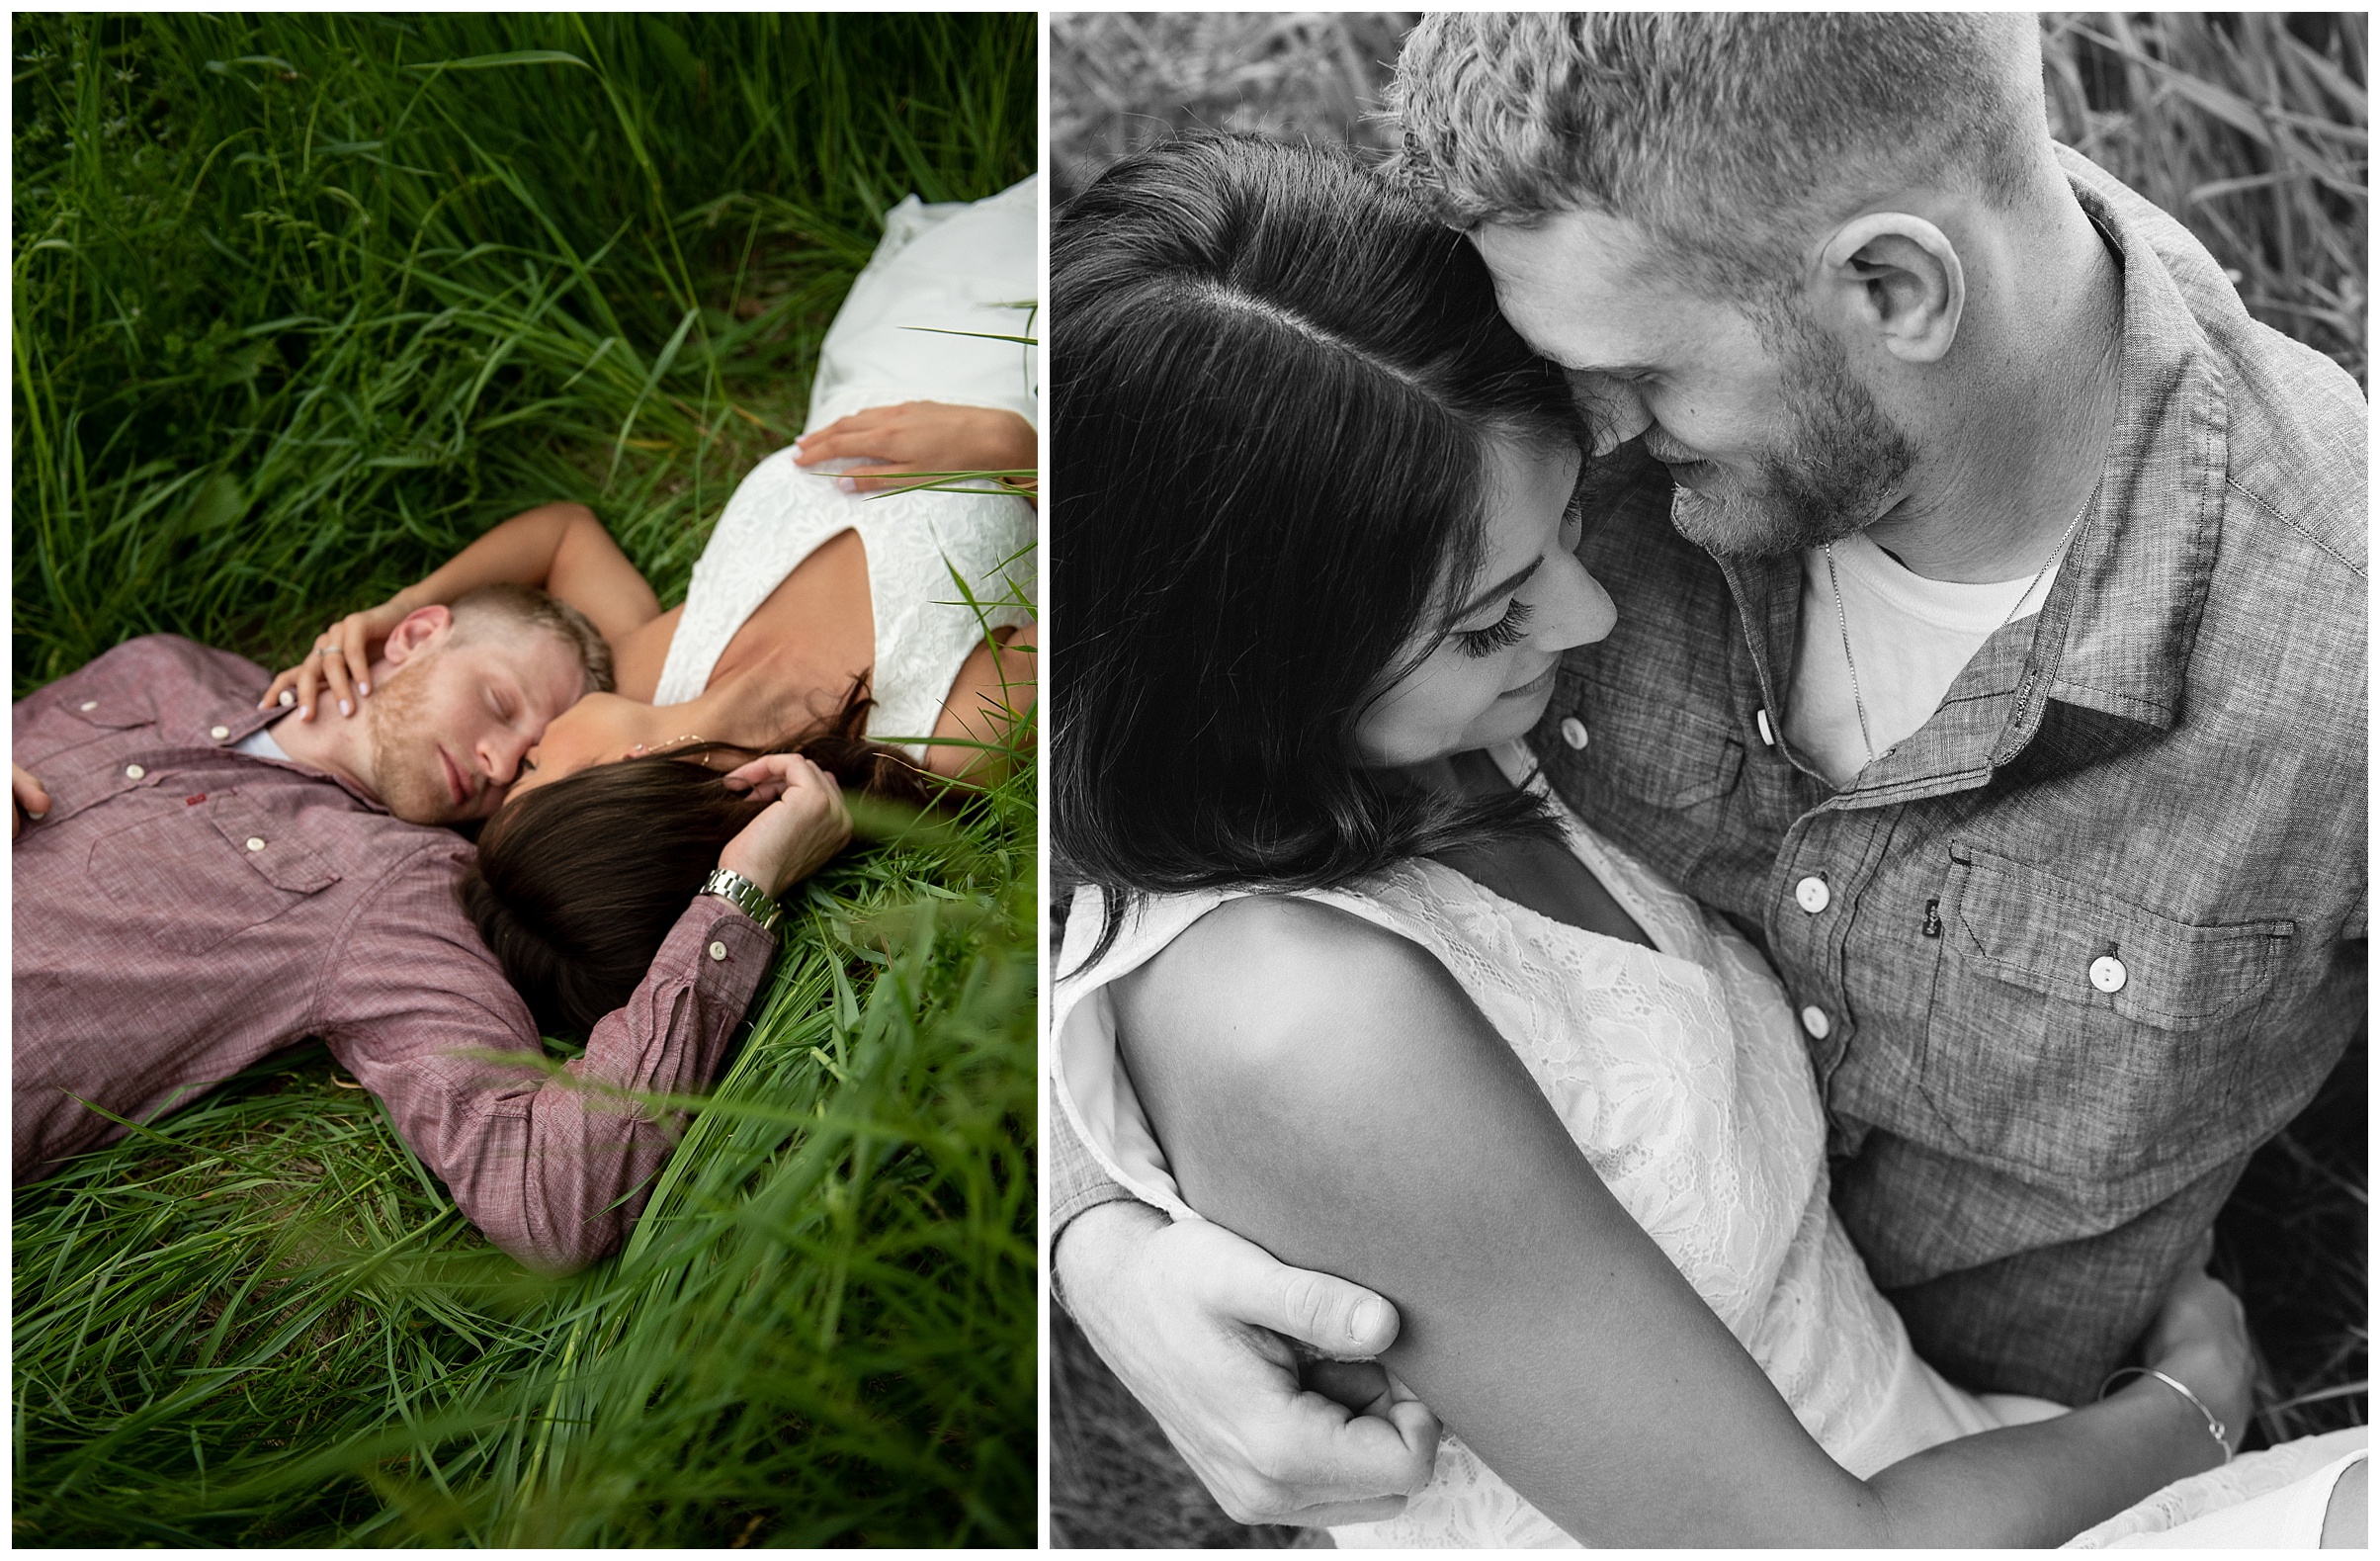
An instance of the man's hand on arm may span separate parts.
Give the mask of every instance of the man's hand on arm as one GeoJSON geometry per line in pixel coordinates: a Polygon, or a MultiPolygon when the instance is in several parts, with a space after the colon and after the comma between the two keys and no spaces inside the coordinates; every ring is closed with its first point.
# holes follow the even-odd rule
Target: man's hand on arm
{"type": "Polygon", "coordinates": [[[40,781],[21,766],[12,763],[12,839],[20,835],[27,821],[39,822],[46,817],[52,805],[51,800],[40,781]]]}
{"type": "Polygon", "coordinates": [[[1239,1521],[1318,1525],[1376,1520],[1396,1515],[1432,1474],[1439,1431],[1434,1415],[1410,1396],[1387,1395],[1360,1412],[1300,1386],[1298,1363],[1285,1335],[1339,1359],[1376,1356],[1397,1338],[1395,1308],[1369,1290],[1332,1276],[1290,1268],[1232,1233],[1205,1221],[1174,1224],[1144,1204],[1113,1202],[1093,1207],[1065,1225],[1053,1257],[1059,1293],[1101,1355],[1147,1408],[1228,1514],[1239,1521]]]}

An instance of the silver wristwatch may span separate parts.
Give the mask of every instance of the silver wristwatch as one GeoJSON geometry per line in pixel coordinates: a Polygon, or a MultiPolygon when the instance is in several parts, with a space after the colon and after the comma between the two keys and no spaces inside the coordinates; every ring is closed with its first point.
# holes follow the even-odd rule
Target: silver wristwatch
{"type": "Polygon", "coordinates": [[[722,867],[714,869],[703,884],[701,893],[724,899],[738,907],[765,930],[773,931],[783,914],[780,905],[756,884],[739,873],[722,867]]]}

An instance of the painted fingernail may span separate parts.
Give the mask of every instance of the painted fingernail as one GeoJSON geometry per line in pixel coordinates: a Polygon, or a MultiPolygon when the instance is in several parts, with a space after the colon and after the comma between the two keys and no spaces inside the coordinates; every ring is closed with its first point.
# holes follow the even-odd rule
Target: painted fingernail
{"type": "Polygon", "coordinates": [[[28,818],[37,821],[44,820],[47,815],[48,809],[37,811],[28,809],[27,814],[28,818]]]}
{"type": "Polygon", "coordinates": [[[339,702],[339,706],[342,716],[348,716],[353,714],[353,707],[349,700],[342,698],[339,702]]]}
{"type": "Polygon", "coordinates": [[[298,710],[298,717],[302,722],[311,720],[311,706],[299,706],[298,710]]]}
{"type": "Polygon", "coordinates": [[[370,682],[360,682],[357,686],[358,697],[368,697],[372,690],[370,682]]]}
{"type": "Polygon", "coordinates": [[[848,493],[856,493],[858,489],[858,484],[855,478],[847,477],[839,477],[835,479],[838,490],[848,493]]]}

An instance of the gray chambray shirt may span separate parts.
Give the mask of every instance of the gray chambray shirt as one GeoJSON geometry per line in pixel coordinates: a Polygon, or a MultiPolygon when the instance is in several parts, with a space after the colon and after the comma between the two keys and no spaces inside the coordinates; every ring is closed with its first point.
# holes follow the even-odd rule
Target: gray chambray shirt
{"type": "Polygon", "coordinates": [[[1772,959],[1803,1024],[1831,1121],[1835,1206],[1927,1359],[1966,1386],[2086,1399],[2152,1318],[2168,1281],[2227,1195],[2249,1154],[2304,1106],[2364,1019],[2366,891],[2366,403],[2332,361],[2250,319],[2214,260],[2178,224],[2080,156],[2064,153],[2079,199],[2121,248],[2125,314],[2118,412],[2102,483],[2041,612],[1995,635],[1956,679],[1932,719],[1840,792],[1779,743],[1799,625],[1799,558],[1718,564],[1668,527],[1669,483],[1657,465],[1622,474],[1581,554],[1620,608],[1616,633],[1570,655],[1534,745],[1556,787],[1604,831],[1740,925],[1772,959]]]}
{"type": "MultiPolygon", "coordinates": [[[[1830,1121],[1835,1207],[1926,1358],[1964,1386],[2084,1401],[2139,1336],[2253,1149],[2303,1107],[2364,1020],[2366,893],[2366,406],[2353,381],[2328,359],[2252,320],[2212,257],[2173,220],[2079,155],[2060,150],[2081,202],[2119,248],[2125,279],[2120,405],[2101,485],[2040,614],[2002,629],[1974,656],[1929,722],[1840,792],[1779,745],[1801,602],[1798,558],[1720,564],[1671,529],[1666,475],[1634,452],[1594,473],[1582,558],[1619,605],[1616,632],[1568,655],[1534,745],[1554,785],[1598,828],[1741,926],[1772,959],[1804,1026],[1830,1121]]],[[[1050,1122],[1052,1238],[1081,1210],[1123,1196],[1055,1113],[1050,1122]]]]}

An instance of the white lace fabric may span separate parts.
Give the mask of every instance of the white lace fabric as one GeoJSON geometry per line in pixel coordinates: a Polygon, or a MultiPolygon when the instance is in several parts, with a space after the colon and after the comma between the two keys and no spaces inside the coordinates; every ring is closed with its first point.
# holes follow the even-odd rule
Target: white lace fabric
{"type": "MultiPolygon", "coordinates": [[[[681,704],[700,696],[728,642],[771,592],[820,545],[846,530],[858,533],[866,559],[876,633],[867,736],[902,747],[920,761],[956,675],[991,630],[1027,625],[1035,618],[1037,518],[1029,502],[998,490],[853,495],[836,488],[832,474],[799,468],[790,448],[767,457],[736,486],[699,562],[653,696],[655,705],[681,704]]],[[[863,410],[918,399],[1007,409],[1038,422],[1034,352],[990,337],[1027,335],[1037,281],[1038,183],[1030,179],[984,202],[924,206],[911,195],[886,214],[884,236],[822,341],[805,433],[863,410]]]]}
{"type": "MultiPolygon", "coordinates": [[[[815,548],[845,530],[857,532],[865,553],[875,624],[875,653],[867,734],[874,740],[900,744],[920,761],[956,674],[988,631],[1033,621],[1035,516],[1031,506],[1015,496],[986,492],[917,492],[873,496],[842,493],[829,477],[801,469],[790,448],[766,458],[737,485],[699,563],[653,697],[656,706],[687,702],[701,694],[721,653],[749,616],[815,548]]],[[[911,398],[900,391],[845,391],[835,415],[911,398]]]]}

